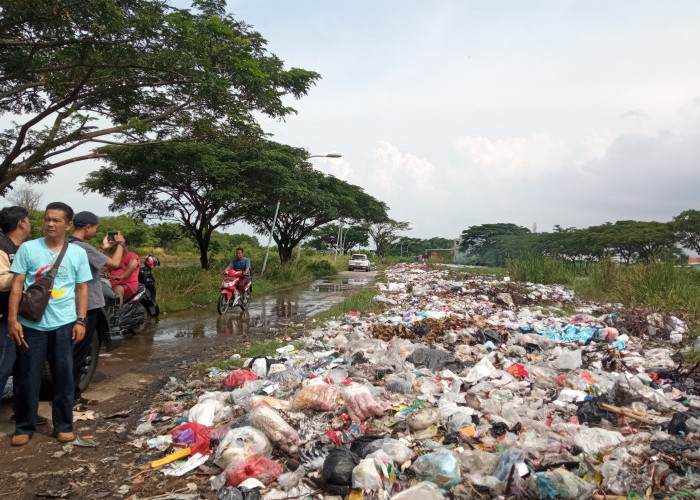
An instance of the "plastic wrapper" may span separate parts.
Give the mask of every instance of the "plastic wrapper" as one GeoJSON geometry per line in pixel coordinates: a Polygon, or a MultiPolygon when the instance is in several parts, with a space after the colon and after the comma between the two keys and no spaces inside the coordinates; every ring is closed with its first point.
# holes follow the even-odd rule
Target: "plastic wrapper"
{"type": "Polygon", "coordinates": [[[275,409],[264,406],[260,406],[251,410],[249,419],[252,425],[263,432],[270,440],[273,444],[288,453],[292,453],[296,451],[300,440],[297,431],[290,426],[275,409]]]}
{"type": "Polygon", "coordinates": [[[341,448],[332,451],[325,459],[322,470],[322,475],[327,488],[330,492],[343,495],[348,492],[352,483],[353,471],[360,461],[360,457],[346,449],[341,448]]]}
{"type": "Polygon", "coordinates": [[[282,473],[282,467],[276,462],[266,457],[254,457],[248,459],[236,466],[233,470],[227,471],[226,476],[226,486],[237,486],[245,480],[250,478],[254,478],[266,485],[268,485],[275,481],[282,473]]]}
{"type": "Polygon", "coordinates": [[[411,468],[415,473],[417,478],[422,481],[429,481],[434,483],[443,489],[449,489],[455,486],[461,482],[461,476],[456,457],[450,452],[438,452],[420,456],[414,462],[411,468]]]}
{"type": "Polygon", "coordinates": [[[384,409],[376,402],[367,388],[358,384],[352,384],[343,389],[343,397],[350,417],[353,423],[360,423],[364,420],[372,416],[380,416],[384,413],[384,409]]]}
{"type": "Polygon", "coordinates": [[[337,386],[329,384],[323,383],[321,384],[310,384],[301,389],[297,394],[294,400],[293,407],[300,409],[309,408],[320,411],[329,411],[337,409],[339,398],[339,391],[337,386]]]}
{"type": "Polygon", "coordinates": [[[253,380],[257,380],[259,377],[250,371],[246,370],[237,370],[230,373],[223,381],[223,385],[227,387],[234,387],[243,386],[246,381],[253,380]]]}
{"type": "Polygon", "coordinates": [[[192,451],[192,455],[199,453],[203,455],[210,455],[209,447],[210,443],[209,430],[207,426],[201,424],[190,422],[181,425],[171,431],[171,433],[175,442],[180,443],[188,444],[192,451]]]}
{"type": "Polygon", "coordinates": [[[440,500],[444,498],[438,486],[430,482],[422,482],[391,497],[394,500],[440,500]]]}
{"type": "Polygon", "coordinates": [[[215,456],[215,463],[221,467],[224,468],[233,462],[237,465],[249,458],[259,456],[270,457],[272,452],[272,446],[266,435],[261,431],[253,427],[247,426],[229,430],[221,439],[217,448],[215,456]]]}
{"type": "Polygon", "coordinates": [[[412,431],[427,429],[437,421],[438,415],[436,411],[432,409],[424,409],[416,412],[409,413],[406,419],[408,425],[412,431]]]}

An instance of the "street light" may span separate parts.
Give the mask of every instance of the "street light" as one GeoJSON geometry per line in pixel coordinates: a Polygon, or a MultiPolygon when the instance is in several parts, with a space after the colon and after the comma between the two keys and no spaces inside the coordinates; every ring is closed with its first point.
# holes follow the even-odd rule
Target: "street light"
{"type": "MultiPolygon", "coordinates": [[[[280,201],[278,200],[273,221],[269,235],[267,247],[262,269],[260,274],[264,274],[268,260],[269,253],[274,230],[280,206],[280,201]]],[[[343,156],[338,153],[328,153],[323,155],[311,155],[307,157],[307,159],[316,157],[339,158],[343,156]]],[[[297,260],[300,255],[300,246],[301,242],[299,242],[297,254],[297,260]]]]}
{"type": "Polygon", "coordinates": [[[310,158],[319,157],[334,158],[341,158],[342,156],[341,154],[337,153],[327,153],[329,154],[321,155],[311,155],[306,158],[310,158]]]}

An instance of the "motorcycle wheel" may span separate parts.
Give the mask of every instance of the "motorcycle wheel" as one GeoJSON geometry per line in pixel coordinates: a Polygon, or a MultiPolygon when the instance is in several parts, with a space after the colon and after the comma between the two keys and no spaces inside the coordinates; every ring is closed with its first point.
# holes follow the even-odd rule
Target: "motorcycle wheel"
{"type": "Polygon", "coordinates": [[[136,307],[138,308],[134,313],[134,317],[139,319],[138,320],[137,324],[131,327],[129,331],[135,334],[141,333],[144,329],[148,320],[148,314],[146,309],[143,304],[139,303],[136,307]]]}
{"type": "MultiPolygon", "coordinates": [[[[81,392],[86,391],[95,373],[99,358],[100,343],[99,336],[96,331],[92,338],[89,352],[82,362],[81,371],[79,382],[79,387],[81,392]]],[[[49,362],[45,362],[40,385],[40,399],[45,400],[51,400],[53,393],[53,384],[49,362]]]]}
{"type": "Polygon", "coordinates": [[[244,295],[241,299],[239,305],[242,311],[246,311],[249,307],[251,300],[251,292],[249,288],[244,294],[244,295]]]}
{"type": "Polygon", "coordinates": [[[147,308],[148,313],[151,317],[155,317],[159,316],[160,312],[159,307],[157,304],[152,304],[154,305],[149,305],[147,308]]]}
{"type": "Polygon", "coordinates": [[[220,315],[224,314],[228,309],[229,305],[229,299],[227,295],[222,293],[219,297],[217,304],[217,310],[220,315]]]}

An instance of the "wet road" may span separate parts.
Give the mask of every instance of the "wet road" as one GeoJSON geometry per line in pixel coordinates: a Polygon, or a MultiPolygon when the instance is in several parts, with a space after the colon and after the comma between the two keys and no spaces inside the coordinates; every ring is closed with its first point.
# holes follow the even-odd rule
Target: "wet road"
{"type": "MultiPolygon", "coordinates": [[[[285,328],[328,308],[349,294],[373,282],[377,273],[344,272],[339,275],[317,280],[309,284],[259,295],[253,294],[249,311],[243,313],[237,307],[220,316],[217,312],[215,303],[205,306],[191,308],[185,311],[162,316],[157,320],[152,320],[141,334],[125,336],[122,347],[109,353],[101,352],[98,367],[92,382],[84,397],[104,402],[117,397],[123,399],[125,392],[151,383],[164,375],[177,372],[180,365],[202,358],[207,359],[216,358],[217,352],[233,349],[243,342],[254,340],[264,341],[274,338],[280,330],[285,328]]],[[[14,425],[10,422],[11,400],[5,399],[0,410],[0,433],[11,433],[14,425]]],[[[51,412],[48,401],[41,401],[39,415],[50,417],[51,412]]]]}
{"type": "Polygon", "coordinates": [[[222,315],[218,315],[215,303],[164,316],[153,322],[140,334],[126,336],[121,347],[110,353],[102,353],[93,382],[86,393],[86,397],[102,400],[111,398],[120,390],[152,381],[156,377],[169,372],[184,362],[189,362],[201,356],[214,357],[217,350],[233,349],[242,342],[254,340],[264,341],[275,337],[279,331],[328,308],[352,292],[373,282],[377,273],[346,272],[336,276],[317,280],[309,284],[260,295],[253,294],[249,310],[244,313],[237,307],[222,315]]]}

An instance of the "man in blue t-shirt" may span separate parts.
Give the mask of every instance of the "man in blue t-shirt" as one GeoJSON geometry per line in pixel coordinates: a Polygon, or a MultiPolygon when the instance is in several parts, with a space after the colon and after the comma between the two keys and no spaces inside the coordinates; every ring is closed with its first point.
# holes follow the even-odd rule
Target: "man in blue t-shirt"
{"type": "Polygon", "coordinates": [[[44,366],[47,358],[51,367],[53,390],[52,419],[58,442],[74,441],[72,409],[74,389],[72,368],[73,354],[73,344],[81,341],[85,333],[88,298],[87,283],[92,277],[86,252],[77,245],[69,244],[58,268],[48,305],[39,321],[31,321],[18,315],[18,307],[24,290],[52,268],[59,256],[66,240],[66,233],[72,226],[73,211],[66,203],[57,202],[48,204],[45,212],[43,226],[45,237],[23,243],[18,250],[10,270],[14,274],[9,301],[8,322],[9,335],[20,351],[16,363],[17,391],[15,406],[16,418],[15,434],[10,442],[14,446],[26,445],[36,429],[38,412],[39,392],[44,366]]]}
{"type": "Polygon", "coordinates": [[[250,272],[251,264],[250,259],[244,256],[244,249],[240,247],[236,249],[236,258],[231,261],[231,262],[223,272],[224,274],[231,270],[243,272],[243,276],[239,280],[236,286],[240,294],[244,292],[245,288],[252,280],[250,272]]]}

